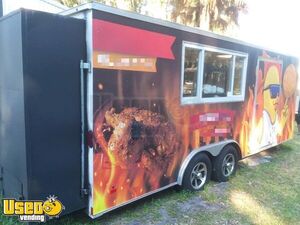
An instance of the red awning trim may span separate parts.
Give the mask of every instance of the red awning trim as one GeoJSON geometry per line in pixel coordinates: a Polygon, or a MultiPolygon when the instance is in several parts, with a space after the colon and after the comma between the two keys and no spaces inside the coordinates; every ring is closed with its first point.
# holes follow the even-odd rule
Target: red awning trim
{"type": "Polygon", "coordinates": [[[174,36],[167,35],[155,32],[140,29],[105,21],[97,19],[93,19],[93,47],[95,50],[109,52],[117,53],[134,55],[139,56],[144,56],[158,58],[175,59],[174,55],[171,49],[172,45],[175,40],[174,36]]]}

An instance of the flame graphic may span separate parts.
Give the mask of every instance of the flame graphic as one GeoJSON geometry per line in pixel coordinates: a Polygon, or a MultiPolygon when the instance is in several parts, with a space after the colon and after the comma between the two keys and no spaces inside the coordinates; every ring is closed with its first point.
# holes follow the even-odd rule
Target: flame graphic
{"type": "MultiPolygon", "coordinates": [[[[195,130],[191,129],[190,121],[192,116],[202,113],[216,112],[224,110],[235,111],[234,120],[226,124],[223,122],[217,125],[222,128],[232,127],[232,136],[239,144],[242,150],[242,157],[255,153],[260,150],[260,143],[262,135],[262,118],[264,107],[263,91],[264,87],[264,75],[265,71],[259,69],[256,75],[256,85],[252,85],[247,89],[245,101],[236,103],[200,104],[182,106],[180,100],[180,88],[163,88],[162,92],[164,97],[163,101],[163,105],[165,109],[165,114],[169,122],[174,125],[176,132],[181,143],[180,149],[176,152],[164,172],[158,168],[149,171],[143,165],[143,159],[139,162],[127,165],[125,168],[118,165],[116,157],[113,152],[108,150],[108,143],[103,132],[103,127],[105,120],[105,112],[109,111],[113,104],[102,104],[94,116],[94,150],[95,148],[93,167],[94,167],[93,210],[94,215],[110,208],[121,204],[154,190],[176,181],[179,168],[186,156],[194,149],[209,143],[221,141],[220,137],[204,137],[203,135],[206,131],[205,126],[195,130]]],[[[286,98],[282,92],[279,97],[277,109],[277,117],[282,131],[277,134],[277,142],[279,143],[292,137],[295,105],[295,95],[286,98]]],[[[157,84],[154,78],[147,74],[142,74],[132,78],[133,96],[139,96],[146,91],[149,98],[154,99],[157,97],[157,84]]],[[[178,87],[180,83],[180,79],[170,79],[171,76],[180,77],[176,71],[170,71],[170,68],[161,66],[160,70],[162,74],[168,74],[159,78],[160,86],[178,87]]],[[[118,71],[117,76],[118,96],[123,104],[122,100],[124,96],[125,88],[123,86],[122,71],[118,71]]]]}

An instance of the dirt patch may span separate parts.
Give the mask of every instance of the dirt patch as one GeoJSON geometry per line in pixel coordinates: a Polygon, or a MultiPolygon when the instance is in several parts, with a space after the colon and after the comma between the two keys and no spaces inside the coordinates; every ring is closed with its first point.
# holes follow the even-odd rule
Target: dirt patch
{"type": "Polygon", "coordinates": [[[231,219],[233,220],[224,220],[216,221],[215,225],[237,225],[242,224],[237,220],[231,219]]]}
{"type": "Polygon", "coordinates": [[[254,167],[265,163],[269,163],[271,162],[273,158],[272,155],[278,151],[280,151],[280,147],[278,146],[276,146],[269,149],[263,151],[252,156],[248,157],[244,159],[239,162],[239,165],[243,167],[243,166],[254,167]]]}
{"type": "Polygon", "coordinates": [[[176,224],[177,223],[177,219],[169,215],[168,210],[167,212],[166,208],[162,207],[164,208],[162,208],[159,210],[161,217],[161,222],[158,223],[158,225],[172,224],[176,224]]]}
{"type": "Polygon", "coordinates": [[[222,209],[224,207],[220,204],[217,204],[209,203],[205,201],[200,197],[198,196],[196,196],[184,202],[180,203],[177,204],[178,210],[183,213],[187,213],[192,214],[197,213],[200,211],[208,211],[212,212],[217,211],[222,209]]]}
{"type": "MultiPolygon", "coordinates": [[[[177,201],[166,202],[165,206],[161,206],[158,210],[158,214],[149,214],[146,218],[136,219],[128,222],[127,225],[148,225],[153,224],[157,225],[176,224],[182,224],[183,220],[189,221],[188,225],[189,224],[193,224],[192,220],[194,216],[200,212],[216,212],[225,208],[224,204],[218,203],[210,203],[206,201],[200,196],[194,196],[182,202],[175,202],[177,201]]],[[[222,183],[214,186],[214,190],[221,194],[227,189],[227,183],[222,183]]],[[[234,224],[233,222],[228,224],[234,224]]]]}
{"type": "Polygon", "coordinates": [[[217,183],[210,188],[209,192],[214,194],[217,198],[219,198],[223,197],[226,192],[227,192],[229,187],[228,182],[220,182],[222,183],[217,183]]]}
{"type": "Polygon", "coordinates": [[[253,167],[257,166],[261,164],[268,163],[272,161],[272,156],[270,155],[265,155],[263,156],[259,155],[255,156],[257,155],[250,157],[240,161],[240,163],[243,167],[243,164],[249,166],[249,167],[253,167]]]}
{"type": "Polygon", "coordinates": [[[145,224],[137,220],[133,220],[135,221],[132,221],[126,225],[140,225],[145,224]]]}

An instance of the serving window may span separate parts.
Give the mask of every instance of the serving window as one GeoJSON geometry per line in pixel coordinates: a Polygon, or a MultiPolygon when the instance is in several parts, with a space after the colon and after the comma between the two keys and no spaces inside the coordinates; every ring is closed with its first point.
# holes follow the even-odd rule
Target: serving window
{"type": "Polygon", "coordinates": [[[183,104],[225,102],[244,101],[246,76],[248,55],[244,53],[198,45],[197,44],[183,43],[182,78],[182,95],[181,99],[183,104]]]}

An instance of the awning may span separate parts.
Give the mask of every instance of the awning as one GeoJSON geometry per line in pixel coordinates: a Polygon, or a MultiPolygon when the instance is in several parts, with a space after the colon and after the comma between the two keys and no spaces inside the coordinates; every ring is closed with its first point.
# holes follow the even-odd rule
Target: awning
{"type": "Polygon", "coordinates": [[[105,52],[117,53],[130,55],[150,57],[154,58],[158,58],[175,59],[171,48],[175,40],[174,36],[167,35],[159,33],[131,27],[101,20],[97,19],[93,19],[93,48],[98,51],[105,52]]]}

